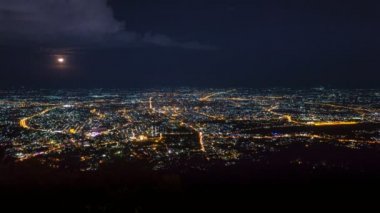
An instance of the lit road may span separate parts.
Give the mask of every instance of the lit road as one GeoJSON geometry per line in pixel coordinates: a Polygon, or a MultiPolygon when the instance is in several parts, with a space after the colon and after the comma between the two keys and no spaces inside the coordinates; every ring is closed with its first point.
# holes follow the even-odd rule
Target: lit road
{"type": "Polygon", "coordinates": [[[236,90],[230,90],[228,91],[218,92],[210,94],[206,96],[204,96],[198,99],[201,101],[207,101],[211,98],[215,96],[216,96],[229,93],[234,91],[236,90]]]}
{"type": "Polygon", "coordinates": [[[266,111],[274,115],[279,116],[282,120],[283,118],[285,119],[290,123],[305,125],[322,126],[330,126],[349,125],[355,125],[360,123],[356,121],[321,121],[303,122],[294,120],[291,115],[285,114],[283,114],[273,111],[279,107],[277,106],[273,106],[267,109],[266,110],[266,111]]]}
{"type": "Polygon", "coordinates": [[[20,127],[25,128],[23,129],[28,129],[42,131],[49,131],[49,130],[33,128],[28,125],[28,120],[29,120],[35,117],[44,115],[45,114],[52,110],[58,108],[56,107],[50,107],[52,108],[48,108],[44,110],[43,111],[28,117],[24,118],[22,118],[19,122],[20,127]]]}

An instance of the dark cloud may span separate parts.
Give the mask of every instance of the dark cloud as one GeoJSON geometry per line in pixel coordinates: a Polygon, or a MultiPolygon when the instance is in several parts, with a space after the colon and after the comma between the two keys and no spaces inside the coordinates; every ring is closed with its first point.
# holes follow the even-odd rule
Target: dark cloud
{"type": "Polygon", "coordinates": [[[140,33],[126,30],[123,22],[119,21],[114,18],[112,9],[108,6],[106,0],[0,0],[0,42],[4,44],[14,43],[18,44],[29,43],[33,43],[60,46],[94,45],[105,46],[111,46],[138,45],[151,44],[161,46],[167,46],[198,49],[208,49],[212,47],[198,43],[200,42],[179,42],[165,35],[154,33],[140,33]]]}

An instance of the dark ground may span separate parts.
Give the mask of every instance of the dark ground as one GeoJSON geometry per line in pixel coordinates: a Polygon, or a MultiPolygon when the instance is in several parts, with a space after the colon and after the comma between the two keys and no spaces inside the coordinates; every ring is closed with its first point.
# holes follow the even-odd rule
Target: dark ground
{"type": "Polygon", "coordinates": [[[178,168],[159,172],[153,171],[142,162],[136,162],[130,163],[120,162],[105,166],[96,172],[82,173],[75,171],[50,169],[44,167],[33,161],[16,165],[12,163],[3,162],[0,169],[0,201],[2,209],[55,212],[60,211],[71,212],[75,210],[82,212],[155,212],[159,211],[182,212],[226,211],[237,212],[256,210],[260,211],[271,210],[356,210],[360,211],[380,209],[379,201],[380,179],[380,156],[377,150],[353,150],[345,148],[335,148],[331,150],[331,145],[319,145],[306,151],[298,145],[294,145],[283,151],[269,156],[263,161],[256,163],[246,160],[229,167],[218,164],[206,171],[185,170],[178,168]],[[300,164],[288,163],[296,159],[301,159],[306,163],[300,164]],[[317,162],[325,162],[322,164],[314,164],[317,162]],[[314,169],[311,165],[318,165],[314,169]]]}

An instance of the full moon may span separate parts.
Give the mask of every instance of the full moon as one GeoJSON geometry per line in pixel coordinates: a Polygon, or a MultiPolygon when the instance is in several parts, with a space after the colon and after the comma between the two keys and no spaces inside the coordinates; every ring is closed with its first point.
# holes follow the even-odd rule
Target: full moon
{"type": "Polygon", "coordinates": [[[61,57],[57,59],[58,63],[64,63],[65,61],[66,60],[62,57],[61,57]]]}

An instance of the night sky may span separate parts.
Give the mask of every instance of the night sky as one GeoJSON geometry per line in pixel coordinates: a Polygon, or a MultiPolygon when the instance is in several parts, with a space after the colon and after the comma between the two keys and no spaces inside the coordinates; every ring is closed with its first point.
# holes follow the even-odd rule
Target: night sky
{"type": "Polygon", "coordinates": [[[380,75],[380,1],[376,0],[314,0],[288,0],[97,0],[0,0],[0,88],[28,87],[35,88],[87,88],[176,87],[188,86],[195,87],[306,87],[322,86],[358,88],[379,87],[380,75]],[[64,58],[64,63],[58,63],[58,58],[64,58]]]}

